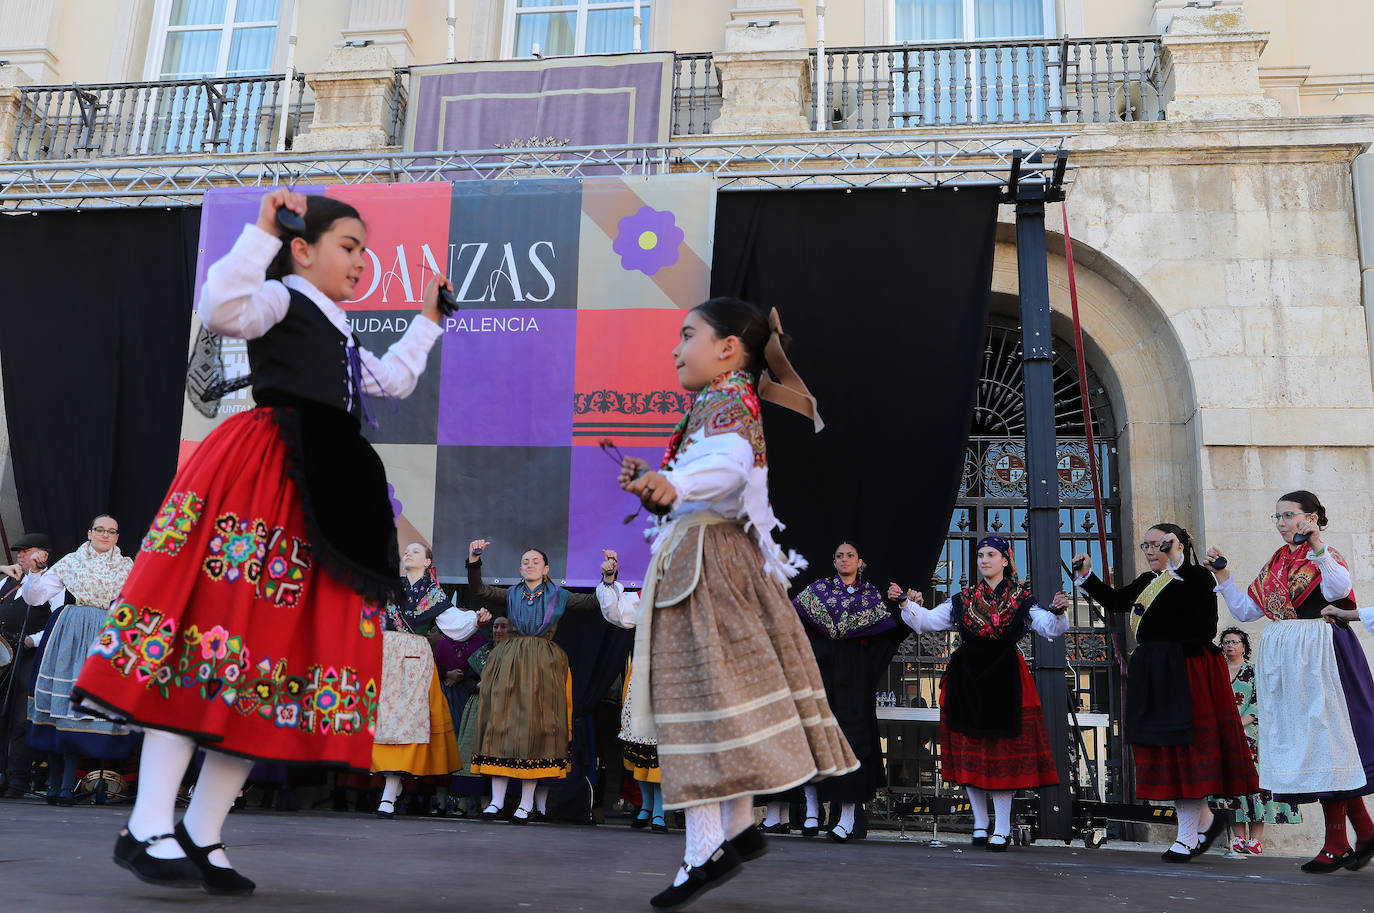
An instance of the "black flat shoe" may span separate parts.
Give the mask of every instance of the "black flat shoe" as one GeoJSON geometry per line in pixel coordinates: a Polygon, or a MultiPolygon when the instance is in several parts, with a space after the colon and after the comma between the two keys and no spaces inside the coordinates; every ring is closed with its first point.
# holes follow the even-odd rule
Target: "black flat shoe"
{"type": "Polygon", "coordinates": [[[976,831],[981,829],[975,829],[975,832],[971,840],[972,846],[987,846],[989,842],[989,838],[986,832],[986,830],[982,836],[977,835],[976,831]]]}
{"type": "Polygon", "coordinates": [[[255,882],[241,875],[234,869],[217,866],[209,861],[208,856],[212,851],[225,849],[225,844],[219,843],[204,847],[197,846],[192,839],[182,823],[178,822],[175,829],[175,836],[188,858],[199,871],[203,888],[207,893],[219,895],[249,895],[255,890],[255,882]]]}
{"type": "Polygon", "coordinates": [[[666,824],[666,819],[661,816],[656,816],[652,819],[651,828],[652,832],[659,833],[667,833],[669,829],[666,824]]]}
{"type": "Polygon", "coordinates": [[[497,819],[501,813],[501,809],[493,805],[489,805],[479,815],[480,819],[486,821],[492,821],[497,819]]]}
{"type": "Polygon", "coordinates": [[[65,807],[70,807],[74,806],[75,802],[72,789],[64,789],[60,789],[55,799],[54,805],[65,807]]]}
{"type": "Polygon", "coordinates": [[[47,790],[45,794],[45,802],[49,805],[56,805],[59,791],[55,786],[47,790]]]}
{"type": "Polygon", "coordinates": [[[1193,857],[1198,854],[1196,847],[1184,852],[1178,852],[1172,847],[1185,845],[1176,842],[1160,856],[1163,862],[1170,863],[1185,863],[1190,862],[1193,857]]]}
{"type": "Polygon", "coordinates": [[[742,861],[753,861],[765,855],[768,851],[767,843],[759,827],[751,825],[734,837],[727,841],[734,849],[742,861]]]}
{"type": "Polygon", "coordinates": [[[162,839],[175,838],[173,834],[158,835],[139,842],[127,828],[121,831],[113,850],[113,861],[119,866],[129,871],[146,883],[160,886],[193,889],[200,886],[201,878],[198,868],[187,858],[161,859],[147,855],[147,850],[162,839]]]}
{"type": "Polygon", "coordinates": [[[814,817],[808,817],[805,820],[801,829],[801,835],[805,838],[815,837],[819,832],[819,819],[814,817]],[[815,826],[809,823],[815,821],[815,826]]]}
{"type": "Polygon", "coordinates": [[[846,843],[853,839],[852,833],[841,825],[837,825],[828,830],[827,837],[832,841],[838,843],[846,843]]]}
{"type": "Polygon", "coordinates": [[[770,835],[777,834],[789,834],[793,826],[786,822],[780,822],[772,825],[765,825],[760,827],[761,833],[770,835]]]}
{"type": "Polygon", "coordinates": [[[530,810],[521,808],[517,808],[510,818],[510,823],[514,825],[527,825],[530,820],[530,810]],[[524,813],[522,817],[522,812],[524,813]]]}
{"type": "Polygon", "coordinates": [[[1193,856],[1199,856],[1205,853],[1226,828],[1227,818],[1223,812],[1214,812],[1212,824],[1208,828],[1201,836],[1197,847],[1193,852],[1193,856]]]}
{"type": "Polygon", "coordinates": [[[1000,853],[1004,853],[1008,851],[1011,841],[1009,836],[1003,838],[1003,842],[999,843],[992,842],[990,837],[985,845],[986,852],[1000,853]]]}
{"type": "Polygon", "coordinates": [[[650,816],[642,810],[630,821],[630,828],[638,830],[643,829],[649,826],[650,822],[650,816]],[[639,817],[640,814],[644,814],[644,817],[639,817]]]}
{"type": "Polygon", "coordinates": [[[1348,870],[1357,871],[1366,865],[1374,855],[1374,838],[1366,842],[1361,840],[1355,844],[1352,857],[1345,865],[1348,870]]]}
{"type": "Polygon", "coordinates": [[[684,908],[703,894],[725,883],[741,871],[742,863],[738,853],[727,841],[721,845],[702,866],[685,866],[688,877],[684,884],[671,886],[653,897],[650,902],[654,909],[671,913],[684,908]]]}
{"type": "Polygon", "coordinates": [[[382,800],[379,804],[378,808],[375,813],[377,818],[384,819],[393,819],[396,817],[395,804],[392,800],[382,800]],[[390,811],[384,811],[382,806],[390,806],[390,811]]]}
{"type": "Polygon", "coordinates": [[[1301,871],[1311,874],[1328,874],[1347,867],[1357,856],[1352,850],[1348,849],[1338,857],[1325,850],[1318,853],[1316,857],[1300,866],[1301,871]]]}

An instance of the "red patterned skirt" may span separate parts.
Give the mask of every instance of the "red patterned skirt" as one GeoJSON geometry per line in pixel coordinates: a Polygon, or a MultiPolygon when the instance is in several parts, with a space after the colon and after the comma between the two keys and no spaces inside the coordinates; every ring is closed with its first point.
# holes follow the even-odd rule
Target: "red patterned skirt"
{"type": "Polygon", "coordinates": [[[287,453],[269,409],[259,408],[231,417],[212,432],[177,473],[168,496],[145,539],[133,569],[73,689],[86,707],[140,726],[178,732],[217,750],[266,761],[343,765],[367,772],[370,768],[382,665],[380,607],[321,570],[311,552],[300,493],[287,472],[287,453]]]}
{"type": "MultiPolygon", "coordinates": [[[[1059,779],[1044,723],[1039,697],[1024,660],[1018,653],[1016,657],[1021,684],[1022,719],[1020,733],[1012,737],[975,737],[951,730],[942,712],[940,728],[942,778],[947,782],[989,790],[1010,790],[1056,785],[1059,779]]],[[[941,682],[941,704],[944,708],[946,682],[941,682]]]]}
{"type": "Polygon", "coordinates": [[[1185,659],[1191,700],[1194,736],[1192,744],[1160,746],[1133,744],[1138,798],[1154,800],[1196,799],[1212,796],[1222,797],[1245,796],[1259,791],[1258,777],[1241,724],[1225,660],[1220,654],[1202,653],[1185,659]]]}

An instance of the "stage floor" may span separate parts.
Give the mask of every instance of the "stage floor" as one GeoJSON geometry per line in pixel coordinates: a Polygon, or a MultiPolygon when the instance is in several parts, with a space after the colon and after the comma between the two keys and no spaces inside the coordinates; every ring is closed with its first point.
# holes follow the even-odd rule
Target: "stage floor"
{"type": "MultiPolygon", "coordinates": [[[[373,910],[466,911],[650,911],[647,899],[666,884],[682,853],[682,833],[633,832],[619,824],[594,828],[536,824],[521,828],[504,824],[402,817],[388,822],[359,814],[243,812],[230,816],[225,835],[240,871],[259,882],[253,898],[215,898],[198,891],[173,891],[146,886],[112,864],[109,851],[128,808],[55,808],[27,800],[0,801],[0,909],[52,913],[257,910],[368,913],[373,910]]],[[[1303,876],[1293,858],[1225,859],[1218,850],[1184,866],[1164,865],[1155,853],[1107,846],[1096,851],[1049,842],[996,855],[956,844],[944,849],[883,838],[842,846],[820,839],[771,838],[769,856],[747,865],[743,874],[691,907],[692,911],[767,913],[891,911],[917,909],[1098,911],[1368,909],[1374,886],[1374,868],[1328,876],[1303,876]]]]}

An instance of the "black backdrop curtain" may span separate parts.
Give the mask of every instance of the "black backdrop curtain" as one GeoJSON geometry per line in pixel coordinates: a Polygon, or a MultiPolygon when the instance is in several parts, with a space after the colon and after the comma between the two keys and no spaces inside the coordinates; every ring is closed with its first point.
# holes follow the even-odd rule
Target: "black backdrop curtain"
{"type": "Polygon", "coordinates": [[[134,555],[176,469],[200,214],[199,208],[102,210],[0,217],[0,261],[9,286],[0,302],[0,358],[15,480],[25,532],[45,532],[52,538],[56,559],[84,541],[93,515],[107,510],[120,522],[120,551],[134,555]]]}
{"type": "Polygon", "coordinates": [[[718,197],[712,294],[738,296],[779,311],[784,329],[795,339],[791,361],[817,398],[827,428],[817,436],[806,419],[764,403],[772,505],[787,528],[776,537],[785,548],[794,548],[812,562],[799,584],[832,573],[832,551],[841,538],[856,539],[869,566],[867,578],[885,590],[889,580],[925,590],[939,555],[960,480],[985,341],[996,223],[998,188],[910,192],[891,190],[723,193],[718,197]]]}

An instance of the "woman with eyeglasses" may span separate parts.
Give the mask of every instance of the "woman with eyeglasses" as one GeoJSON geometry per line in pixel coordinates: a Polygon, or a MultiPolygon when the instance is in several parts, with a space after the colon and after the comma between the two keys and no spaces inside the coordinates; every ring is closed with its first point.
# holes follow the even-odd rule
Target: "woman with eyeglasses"
{"type": "MultiPolygon", "coordinates": [[[[1255,689],[1255,667],[1251,660],[1252,651],[1248,635],[1239,627],[1229,627],[1221,633],[1220,645],[1227,662],[1233,692],[1252,758],[1258,766],[1259,758],[1259,713],[1255,689]]],[[[1234,798],[1226,805],[1234,812],[1236,826],[1231,849],[1239,854],[1258,855],[1263,853],[1262,840],[1266,824],[1301,823],[1301,814],[1296,806],[1274,800],[1270,791],[1261,789],[1259,793],[1234,798]]]]}
{"type": "Polygon", "coordinates": [[[1324,541],[1322,533],[1328,522],[1326,510],[1314,493],[1302,489],[1280,496],[1272,519],[1283,542],[1244,593],[1236,586],[1218,548],[1209,549],[1207,565],[1214,570],[1220,593],[1238,622],[1269,618],[1255,658],[1257,703],[1265,710],[1259,721],[1261,786],[1291,805],[1319,801],[1326,824],[1323,848],[1300,868],[1317,875],[1364,866],[1374,855],[1374,825],[1362,797],[1374,791],[1374,680],[1361,645],[1347,623],[1357,618],[1351,575],[1342,557],[1324,541]],[[1347,821],[1353,826],[1357,840],[1352,849],[1348,838],[1347,821]]]}
{"type": "Polygon", "coordinates": [[[1186,863],[1209,848],[1225,827],[1225,815],[1210,812],[1207,797],[1234,797],[1256,792],[1260,786],[1231,690],[1225,661],[1215,643],[1219,619],[1212,575],[1198,563],[1189,532],[1174,523],[1158,523],[1147,530],[1140,545],[1149,570],[1124,586],[1112,588],[1092,573],[1092,558],[1085,553],[1074,557],[1075,585],[1110,613],[1128,615],[1136,645],[1129,658],[1129,682],[1125,711],[1125,737],[1134,749],[1138,798],[1174,802],[1177,815],[1177,838],[1161,857],[1167,863],[1186,863]]]}
{"type": "Polygon", "coordinates": [[[117,759],[127,757],[135,741],[128,727],[77,711],[72,704],[72,687],[87,657],[103,630],[108,612],[132,568],[133,560],[122,555],[118,547],[119,523],[109,515],[99,515],[93,520],[85,543],[46,570],[46,553],[24,580],[20,595],[31,605],[43,605],[65,590],[75,603],[51,615],[34,662],[33,697],[29,707],[28,743],[37,751],[48,753],[50,769],[48,803],[71,806],[80,758],[117,759]]]}

